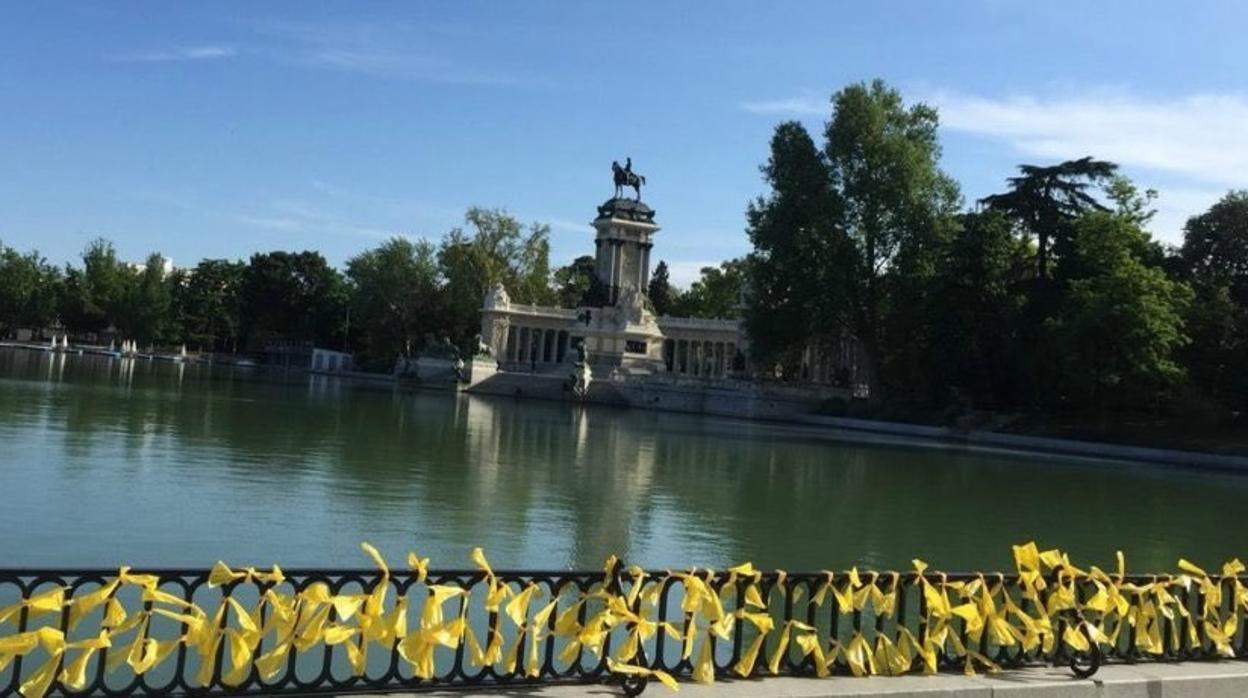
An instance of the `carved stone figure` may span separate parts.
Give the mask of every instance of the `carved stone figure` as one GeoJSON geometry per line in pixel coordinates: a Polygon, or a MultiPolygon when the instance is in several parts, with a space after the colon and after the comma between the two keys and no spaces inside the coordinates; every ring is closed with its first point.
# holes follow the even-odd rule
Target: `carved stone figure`
{"type": "Polygon", "coordinates": [[[505,308],[510,305],[510,299],[505,287],[501,284],[495,284],[490,290],[485,299],[484,305],[485,309],[505,308]]]}
{"type": "Polygon", "coordinates": [[[504,355],[506,351],[506,343],[510,325],[509,319],[506,316],[494,318],[490,326],[490,332],[489,339],[487,343],[490,347],[492,356],[497,357],[504,355]]]}
{"type": "Polygon", "coordinates": [[[643,320],[644,301],[641,295],[637,289],[631,286],[625,286],[621,290],[616,306],[621,311],[625,322],[639,323],[643,320]]]}
{"type": "Polygon", "coordinates": [[[615,189],[615,197],[619,198],[623,196],[623,189],[626,187],[632,187],[635,191],[635,200],[640,202],[640,187],[646,184],[646,180],[644,176],[632,172],[631,157],[626,159],[626,166],[621,167],[617,161],[613,161],[612,166],[615,189]]]}
{"type": "Polygon", "coordinates": [[[434,342],[431,334],[427,334],[424,347],[419,355],[424,358],[453,360],[459,357],[460,353],[458,349],[451,341],[449,337],[443,336],[440,341],[434,342]]]}
{"type": "Polygon", "coordinates": [[[585,399],[588,394],[589,386],[592,381],[592,372],[589,362],[589,353],[583,340],[576,343],[575,348],[577,353],[577,357],[570,375],[568,385],[573,396],[579,400],[585,399]]]}
{"type": "Polygon", "coordinates": [[[484,342],[483,335],[478,334],[475,337],[476,349],[473,357],[482,358],[492,358],[494,355],[494,349],[484,342]]]}

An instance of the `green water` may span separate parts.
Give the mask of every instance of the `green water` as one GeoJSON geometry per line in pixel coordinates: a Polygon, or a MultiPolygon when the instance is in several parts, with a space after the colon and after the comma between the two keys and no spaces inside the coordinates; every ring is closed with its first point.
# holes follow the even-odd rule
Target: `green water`
{"type": "Polygon", "coordinates": [[[869,444],[831,430],[683,415],[405,391],[305,375],[276,376],[259,371],[0,350],[0,566],[207,566],[219,558],[234,564],[368,566],[357,544],[368,539],[397,564],[411,548],[443,567],[466,567],[470,548],[483,545],[496,567],[598,568],[610,552],[647,567],[722,565],[744,561],[792,570],[847,566],[906,567],[916,555],[945,570],[1008,566],[1010,544],[1035,538],[1044,546],[1064,547],[1082,561],[1112,566],[1114,549],[1124,549],[1131,569],[1168,569],[1181,554],[1206,565],[1248,553],[1240,505],[1248,496],[1248,477],[1045,457],[913,447],[877,439],[869,444]]]}

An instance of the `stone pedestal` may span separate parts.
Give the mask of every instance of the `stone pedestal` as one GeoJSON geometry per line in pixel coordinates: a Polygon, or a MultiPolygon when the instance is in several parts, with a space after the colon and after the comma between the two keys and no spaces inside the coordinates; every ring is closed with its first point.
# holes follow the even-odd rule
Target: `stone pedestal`
{"type": "Polygon", "coordinates": [[[495,375],[498,371],[498,363],[494,358],[486,356],[477,356],[466,362],[463,370],[465,378],[461,382],[461,389],[469,388],[482,382],[495,375]]]}
{"type": "Polygon", "coordinates": [[[595,371],[599,375],[607,375],[611,369],[619,369],[628,374],[647,374],[661,372],[664,368],[662,356],[662,336],[654,317],[645,307],[641,295],[627,286],[618,303],[612,306],[578,308],[578,316],[582,319],[576,333],[585,343],[591,365],[607,371],[595,371]]]}
{"type": "Polygon", "coordinates": [[[575,333],[584,339],[592,366],[610,370],[595,372],[602,376],[617,370],[631,374],[647,374],[662,371],[662,335],[645,302],[650,273],[650,251],[653,246],[653,237],[660,229],[654,222],[655,211],[644,203],[627,198],[612,198],[598,208],[598,217],[594,220],[596,251],[595,275],[602,292],[595,300],[601,304],[577,309],[579,323],[575,333]]]}
{"type": "Polygon", "coordinates": [[[427,357],[423,356],[416,359],[415,364],[416,368],[415,376],[421,386],[452,389],[457,381],[454,361],[450,359],[427,357]]]}
{"type": "Polygon", "coordinates": [[[596,232],[595,274],[607,297],[599,300],[606,306],[618,303],[627,289],[632,288],[644,297],[648,286],[650,271],[650,252],[653,246],[653,236],[660,229],[654,222],[655,211],[642,202],[614,197],[598,207],[598,217],[592,222],[596,232]]]}

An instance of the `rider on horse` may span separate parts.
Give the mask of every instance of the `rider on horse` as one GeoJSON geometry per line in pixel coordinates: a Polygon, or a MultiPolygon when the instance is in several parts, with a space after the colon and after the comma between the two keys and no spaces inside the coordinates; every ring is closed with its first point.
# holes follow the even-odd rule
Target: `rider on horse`
{"type": "Polygon", "coordinates": [[[612,167],[617,198],[621,197],[623,187],[629,186],[634,188],[636,193],[636,200],[640,201],[640,187],[645,184],[645,177],[632,172],[631,165],[631,157],[627,157],[625,166],[621,167],[617,161],[613,161],[612,167]]]}

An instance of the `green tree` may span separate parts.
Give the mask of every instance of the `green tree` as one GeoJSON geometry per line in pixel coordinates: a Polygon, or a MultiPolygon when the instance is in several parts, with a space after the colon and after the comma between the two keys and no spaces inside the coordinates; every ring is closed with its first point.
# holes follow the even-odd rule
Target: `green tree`
{"type": "Polygon", "coordinates": [[[932,402],[948,404],[963,397],[976,405],[1003,408],[1014,407],[1023,400],[1020,366],[1023,356],[1020,332],[1026,285],[1033,262],[1031,247],[1014,235],[1011,223],[997,211],[960,215],[956,229],[942,253],[929,302],[923,307],[933,339],[926,368],[932,402]]]}
{"type": "Polygon", "coordinates": [[[578,257],[569,264],[556,270],[554,274],[554,281],[559,306],[566,308],[575,308],[585,300],[596,279],[595,270],[595,258],[587,255],[578,257]]]}
{"type": "Polygon", "coordinates": [[[945,301],[939,294],[940,277],[955,224],[951,217],[935,217],[926,227],[916,227],[900,244],[880,282],[883,290],[879,323],[880,342],[872,355],[879,369],[876,383],[894,408],[906,410],[916,408],[924,409],[944,403],[949,397],[943,389],[947,377],[931,361],[937,348],[939,327],[933,322],[934,313],[945,301]]]}
{"type": "Polygon", "coordinates": [[[242,304],[246,341],[252,348],[260,348],[267,341],[275,339],[310,342],[329,347],[343,347],[347,311],[347,289],[341,274],[330,266],[319,253],[310,251],[296,253],[277,251],[252,255],[244,275],[242,304]]]}
{"type": "Polygon", "coordinates": [[[366,365],[382,366],[391,364],[398,354],[408,355],[416,347],[423,333],[435,331],[441,323],[441,299],[438,286],[436,251],[432,244],[424,240],[414,241],[396,237],[371,250],[362,253],[348,260],[346,274],[352,285],[352,332],[360,340],[357,347],[361,352],[366,365]]]}
{"type": "Polygon", "coordinates": [[[206,259],[200,261],[193,269],[176,271],[172,280],[174,313],[182,329],[183,341],[214,350],[237,351],[242,322],[241,314],[243,284],[247,266],[245,262],[220,259],[206,259]]]}
{"type": "Polygon", "coordinates": [[[457,227],[445,236],[438,251],[438,266],[443,280],[443,304],[447,311],[445,328],[449,336],[463,347],[479,330],[481,305],[486,293],[496,284],[503,284],[514,302],[552,305],[556,300],[549,269],[549,226],[534,223],[526,227],[503,210],[474,208],[465,213],[465,221],[471,228],[471,234],[457,227]]]}
{"type": "MultiPolygon", "coordinates": [[[[938,117],[935,109],[921,103],[906,107],[900,94],[878,79],[869,85],[856,83],[834,94],[832,119],[827,123],[825,153],[831,184],[839,204],[837,227],[846,234],[852,247],[853,269],[848,281],[852,316],[851,331],[863,344],[873,365],[868,373],[874,400],[880,398],[881,376],[889,371],[887,358],[880,353],[885,345],[885,316],[890,307],[886,277],[899,253],[905,249],[912,260],[920,259],[919,247],[955,212],[961,200],[956,183],[939,169],[938,117]]],[[[842,293],[833,289],[825,302],[846,303],[842,293]]],[[[834,260],[840,259],[836,245],[828,245],[827,254],[834,260]]]]}
{"type": "Polygon", "coordinates": [[[1227,287],[1233,301],[1241,306],[1248,306],[1248,190],[1231,191],[1203,214],[1189,219],[1184,229],[1184,241],[1179,254],[1192,278],[1203,285],[1227,287]]]}
{"type": "Polygon", "coordinates": [[[647,289],[647,295],[657,316],[672,315],[673,306],[677,299],[678,291],[671,285],[669,267],[665,261],[660,260],[653,271],[647,289]]]}
{"type": "Polygon", "coordinates": [[[990,208],[1005,213],[1019,222],[1028,233],[1035,235],[1038,243],[1037,266],[1037,278],[1048,279],[1050,243],[1061,248],[1069,246],[1069,231],[1071,223],[1086,212],[1107,210],[1088,190],[1093,184],[1111,182],[1117,168],[1116,164],[1085,157],[1051,166],[1019,165],[1020,176],[1009,178],[1009,192],[987,196],[981,202],[990,208]]]}
{"type": "Polygon", "coordinates": [[[73,332],[100,332],[107,328],[119,312],[123,310],[127,283],[133,273],[118,260],[112,244],[105,239],[96,239],[89,243],[82,256],[83,265],[81,269],[70,267],[66,269],[64,289],[58,311],[63,324],[73,332]]]}
{"type": "Polygon", "coordinates": [[[42,329],[52,324],[56,318],[57,303],[61,282],[60,272],[35,251],[22,255],[14,249],[0,243],[0,337],[5,337],[18,328],[42,329]]]}
{"type": "Polygon", "coordinates": [[[123,266],[121,289],[111,306],[110,317],[111,324],[125,337],[147,344],[157,343],[169,339],[173,329],[171,309],[172,296],[171,286],[166,278],[164,257],[157,253],[152,253],[140,270],[123,266]]]}
{"type": "Polygon", "coordinates": [[[747,231],[754,250],[749,257],[750,285],[745,320],[756,362],[765,365],[779,363],[793,369],[806,346],[824,336],[847,332],[854,320],[849,283],[856,271],[850,239],[837,227],[840,205],[825,159],[804,127],[795,121],[778,124],[772,138],[770,160],[760,168],[771,191],[767,197],[751,202],[747,210],[747,231]]]}
{"type": "Polygon", "coordinates": [[[709,318],[732,318],[737,317],[746,280],[746,263],[744,259],[735,259],[723,262],[719,267],[703,267],[699,279],[693,282],[688,290],[680,295],[674,300],[672,310],[673,314],[690,317],[709,318]]]}
{"type": "Polygon", "coordinates": [[[1231,191],[1206,212],[1189,219],[1185,227],[1184,242],[1178,254],[1181,272],[1193,287],[1196,298],[1187,317],[1193,342],[1184,352],[1184,361],[1194,382],[1203,392],[1233,409],[1248,410],[1248,191],[1231,191]]]}
{"type": "Polygon", "coordinates": [[[1062,273],[1069,280],[1061,314],[1056,323],[1056,337],[1062,369],[1061,390],[1070,407],[1098,409],[1103,416],[1110,406],[1130,407],[1152,399],[1176,385],[1183,376],[1183,369],[1175,359],[1176,351],[1188,342],[1183,317],[1192,299],[1191,289],[1184,283],[1169,279],[1160,267],[1147,264],[1139,252],[1148,248],[1149,235],[1129,218],[1096,210],[1083,215],[1072,227],[1071,254],[1061,259],[1059,264],[1080,270],[1078,275],[1062,273]]]}

